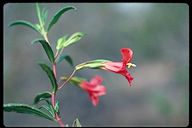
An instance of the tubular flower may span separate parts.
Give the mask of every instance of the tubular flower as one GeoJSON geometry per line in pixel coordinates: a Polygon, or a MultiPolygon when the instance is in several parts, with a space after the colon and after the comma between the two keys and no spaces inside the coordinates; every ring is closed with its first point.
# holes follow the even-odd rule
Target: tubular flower
{"type": "Polygon", "coordinates": [[[122,62],[107,62],[103,63],[103,65],[102,69],[114,72],[115,73],[117,73],[123,75],[128,81],[131,87],[131,83],[134,78],[131,75],[126,68],[128,66],[129,69],[131,66],[136,67],[136,65],[129,62],[132,60],[133,55],[133,51],[129,48],[123,48],[120,50],[122,58],[122,62]]]}
{"type": "Polygon", "coordinates": [[[103,80],[100,76],[94,76],[96,77],[92,78],[90,82],[84,81],[81,82],[80,87],[87,92],[88,92],[88,93],[93,105],[95,106],[98,105],[99,101],[99,96],[105,95],[106,93],[106,88],[102,85],[101,84],[103,80]]]}

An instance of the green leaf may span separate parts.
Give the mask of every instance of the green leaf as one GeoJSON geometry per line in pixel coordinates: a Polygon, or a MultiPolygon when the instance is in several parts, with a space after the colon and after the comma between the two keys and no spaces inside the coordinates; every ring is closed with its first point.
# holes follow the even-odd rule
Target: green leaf
{"type": "Polygon", "coordinates": [[[55,116],[55,111],[53,107],[51,102],[49,100],[45,100],[47,103],[46,107],[47,106],[49,110],[49,112],[53,113],[51,114],[55,116]]]}
{"type": "Polygon", "coordinates": [[[34,104],[36,104],[40,101],[44,99],[51,98],[51,93],[47,91],[43,92],[38,94],[37,95],[34,99],[34,104]]]}
{"type": "Polygon", "coordinates": [[[35,26],[40,33],[41,31],[41,26],[39,24],[35,24],[35,26]]]}
{"type": "Polygon", "coordinates": [[[68,11],[73,9],[77,9],[76,8],[72,6],[67,6],[69,7],[65,7],[60,10],[56,13],[55,14],[52,18],[50,22],[49,23],[48,27],[47,32],[51,29],[54,24],[57,23],[57,22],[62,15],[63,14],[68,11]]]}
{"type": "Polygon", "coordinates": [[[43,23],[45,24],[47,18],[48,12],[49,11],[45,8],[43,8],[41,14],[43,23]]]}
{"type": "Polygon", "coordinates": [[[64,48],[80,40],[84,35],[84,34],[80,32],[77,32],[75,33],[66,40],[68,41],[63,42],[63,46],[62,47],[64,48]]]}
{"type": "Polygon", "coordinates": [[[45,101],[47,102],[47,105],[41,105],[43,106],[39,108],[43,108],[47,110],[50,114],[54,116],[55,114],[56,113],[60,114],[59,109],[59,101],[56,101],[54,108],[51,103],[51,102],[46,99],[45,101]]]}
{"type": "Polygon", "coordinates": [[[72,126],[73,127],[82,127],[82,124],[81,126],[80,122],[78,118],[76,118],[73,123],[72,126]]]}
{"type": "Polygon", "coordinates": [[[52,117],[56,116],[54,115],[54,111],[51,111],[53,110],[49,107],[51,106],[43,105],[38,109],[42,109],[43,108],[50,113],[52,117]]]}
{"type": "Polygon", "coordinates": [[[72,67],[74,65],[73,62],[72,58],[68,55],[63,55],[61,56],[60,56],[57,63],[59,63],[63,61],[65,59],[72,67]]]}
{"type": "Polygon", "coordinates": [[[52,86],[52,91],[55,92],[56,92],[58,87],[57,84],[56,79],[53,73],[53,72],[50,67],[45,64],[41,63],[38,64],[41,66],[41,67],[47,74],[51,82],[52,86]]]}
{"type": "MultiPolygon", "coordinates": [[[[86,79],[85,78],[74,76],[76,77],[72,77],[69,81],[70,83],[75,85],[79,86],[79,85],[82,81],[86,81],[86,79]]],[[[69,78],[64,76],[59,79],[66,81],[64,80],[66,80],[69,78]]]]}
{"type": "Polygon", "coordinates": [[[102,59],[98,59],[96,60],[88,61],[80,64],[76,66],[76,70],[81,70],[79,69],[86,68],[97,69],[103,66],[103,63],[108,62],[110,61],[102,59]]]}
{"type": "Polygon", "coordinates": [[[36,26],[31,23],[27,21],[22,20],[19,20],[15,21],[8,25],[10,26],[10,27],[18,25],[23,25],[31,28],[37,32],[40,32],[36,26]]]}
{"type": "Polygon", "coordinates": [[[59,101],[57,101],[55,105],[54,109],[58,114],[59,112],[59,101]]]}
{"type": "Polygon", "coordinates": [[[67,35],[65,35],[65,36],[58,39],[56,49],[59,50],[59,49],[63,48],[63,44],[67,39],[67,35]]]}
{"type": "Polygon", "coordinates": [[[31,40],[31,44],[33,44],[39,41],[40,40],[45,40],[43,38],[37,38],[39,39],[34,39],[32,42],[31,40]]]}
{"type": "Polygon", "coordinates": [[[34,42],[32,43],[37,43],[37,42],[41,43],[41,44],[43,47],[50,61],[50,62],[54,63],[54,54],[51,47],[49,46],[48,42],[47,42],[44,40],[37,40],[34,42]]]}
{"type": "Polygon", "coordinates": [[[56,121],[54,119],[54,117],[51,117],[46,113],[37,108],[30,106],[26,104],[8,103],[10,104],[4,104],[3,107],[4,111],[9,112],[15,112],[19,113],[30,114],[41,117],[48,119],[52,121],[56,121]]]}
{"type": "Polygon", "coordinates": [[[36,3],[36,8],[37,14],[39,21],[41,27],[43,24],[41,13],[41,11],[38,3],[36,3]]]}

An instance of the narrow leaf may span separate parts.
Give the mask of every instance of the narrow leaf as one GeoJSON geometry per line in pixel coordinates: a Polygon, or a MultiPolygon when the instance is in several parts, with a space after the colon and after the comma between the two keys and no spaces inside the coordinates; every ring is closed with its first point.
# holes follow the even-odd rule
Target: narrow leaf
{"type": "Polygon", "coordinates": [[[31,41],[31,44],[33,44],[39,41],[39,40],[43,40],[43,38],[39,38],[37,39],[33,39],[35,40],[31,41]]]}
{"type": "Polygon", "coordinates": [[[52,91],[56,92],[57,90],[57,84],[56,79],[51,68],[45,64],[41,63],[38,64],[41,66],[41,67],[47,74],[51,82],[52,86],[52,91]]]}
{"type": "Polygon", "coordinates": [[[50,112],[54,115],[55,115],[55,111],[53,107],[51,102],[49,100],[45,100],[47,103],[47,105],[46,105],[49,109],[50,112]]]}
{"type": "Polygon", "coordinates": [[[58,39],[56,49],[58,50],[64,47],[63,46],[63,45],[67,39],[67,35],[65,35],[65,36],[58,39]]]}
{"type": "Polygon", "coordinates": [[[58,114],[59,110],[59,101],[57,101],[55,105],[54,109],[58,114]]]}
{"type": "Polygon", "coordinates": [[[72,126],[73,127],[82,127],[82,124],[81,126],[80,122],[78,118],[76,118],[73,123],[72,126]]]}
{"type": "Polygon", "coordinates": [[[51,117],[46,113],[37,108],[30,106],[26,104],[18,104],[14,103],[10,103],[8,104],[4,104],[3,109],[5,110],[3,111],[10,112],[15,112],[19,113],[30,114],[41,117],[48,119],[52,121],[56,121],[54,119],[54,117],[51,117]]]}
{"type": "Polygon", "coordinates": [[[47,16],[48,12],[46,8],[43,8],[41,14],[43,22],[44,23],[45,23],[47,16]]]}
{"type": "Polygon", "coordinates": [[[41,44],[43,47],[49,59],[53,64],[54,62],[54,54],[51,47],[49,46],[48,42],[47,42],[44,40],[37,40],[34,42],[32,43],[37,43],[37,42],[41,43],[41,44]]]}
{"type": "Polygon", "coordinates": [[[37,14],[39,21],[39,22],[42,27],[43,23],[41,13],[41,11],[38,3],[36,3],[36,8],[37,14]]]}
{"type": "Polygon", "coordinates": [[[37,32],[39,32],[39,31],[36,26],[31,23],[27,21],[22,20],[18,20],[16,21],[15,21],[8,25],[10,26],[10,27],[18,25],[23,25],[31,28],[37,32]]]}
{"type": "Polygon", "coordinates": [[[65,59],[72,67],[74,65],[73,62],[72,58],[68,55],[63,55],[61,56],[60,56],[57,63],[59,63],[63,61],[65,59]]]}
{"type": "Polygon", "coordinates": [[[47,91],[43,92],[38,94],[37,95],[34,99],[34,104],[36,104],[40,101],[44,99],[52,98],[51,97],[51,93],[47,91]]]}
{"type": "Polygon", "coordinates": [[[84,35],[84,34],[80,32],[77,32],[75,33],[71,36],[69,37],[71,38],[67,39],[68,40],[63,43],[63,47],[66,47],[80,40],[84,35]]]}
{"type": "Polygon", "coordinates": [[[68,11],[73,9],[77,9],[76,8],[72,6],[67,6],[69,7],[65,7],[60,10],[56,13],[55,14],[52,18],[50,22],[49,23],[47,31],[47,33],[56,22],[57,24],[57,22],[62,15],[63,14],[68,11]]]}
{"type": "Polygon", "coordinates": [[[42,109],[43,108],[47,111],[54,117],[55,116],[54,113],[53,109],[51,109],[50,105],[46,106],[48,105],[43,105],[38,109],[42,109]]]}
{"type": "Polygon", "coordinates": [[[35,24],[35,26],[40,33],[41,31],[41,26],[39,24],[35,24]]]}

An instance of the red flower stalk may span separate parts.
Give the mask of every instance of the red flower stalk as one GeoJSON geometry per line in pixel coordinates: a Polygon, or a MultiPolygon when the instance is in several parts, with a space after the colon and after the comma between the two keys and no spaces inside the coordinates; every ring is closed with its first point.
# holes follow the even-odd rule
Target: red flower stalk
{"type": "Polygon", "coordinates": [[[105,67],[102,67],[102,69],[110,71],[123,75],[128,81],[131,87],[131,83],[134,78],[131,75],[126,68],[128,66],[129,69],[132,65],[133,67],[137,66],[131,63],[129,63],[132,59],[133,55],[133,51],[129,48],[123,48],[120,50],[122,58],[122,62],[106,62],[102,65],[105,67]]]}
{"type": "Polygon", "coordinates": [[[94,76],[96,77],[92,78],[90,82],[85,81],[81,82],[80,86],[83,90],[87,91],[91,100],[93,105],[95,106],[98,105],[99,101],[99,96],[105,95],[106,93],[106,88],[102,85],[101,84],[103,80],[100,76],[94,76]]]}

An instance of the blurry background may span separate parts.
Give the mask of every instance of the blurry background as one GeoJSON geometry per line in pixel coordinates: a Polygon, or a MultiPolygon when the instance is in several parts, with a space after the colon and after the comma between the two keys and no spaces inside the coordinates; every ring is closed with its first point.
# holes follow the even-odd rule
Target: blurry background
{"type": "MultiPolygon", "coordinates": [[[[53,47],[55,47],[56,41],[61,36],[78,32],[83,32],[87,34],[76,44],[68,47],[64,52],[72,57],[75,65],[86,61],[100,58],[115,61],[121,61],[121,56],[119,50],[123,47],[130,47],[134,52],[134,57],[132,61],[138,67],[129,69],[134,79],[132,86],[130,87],[126,79],[122,76],[106,71],[89,69],[77,72],[76,76],[81,76],[89,79],[97,74],[102,76],[104,79],[103,85],[107,86],[107,95],[100,97],[100,102],[97,107],[93,107],[86,92],[75,86],[67,86],[57,93],[60,104],[62,117],[65,123],[70,125],[76,117],[78,118],[83,126],[184,126],[188,125],[189,117],[189,8],[187,4],[167,3],[158,3],[154,4],[150,3],[48,3],[42,3],[41,6],[48,8],[49,18],[62,7],[66,5],[72,5],[76,7],[77,11],[69,11],[61,17],[57,24],[55,24],[48,35],[53,47]]],[[[15,20],[26,20],[34,23],[38,22],[35,8],[35,4],[13,3],[4,4],[4,95],[4,103],[16,102],[21,103],[32,104],[32,101],[36,94],[49,88],[50,84],[47,76],[37,64],[38,60],[48,62],[46,54],[40,45],[31,45],[30,42],[35,39],[40,37],[39,34],[27,27],[21,26],[17,26],[9,28],[8,24],[15,20]]],[[[58,126],[57,124],[45,119],[29,115],[4,112],[4,126],[58,126]]],[[[58,75],[69,75],[73,69],[65,60],[58,67],[58,75]]]]}

